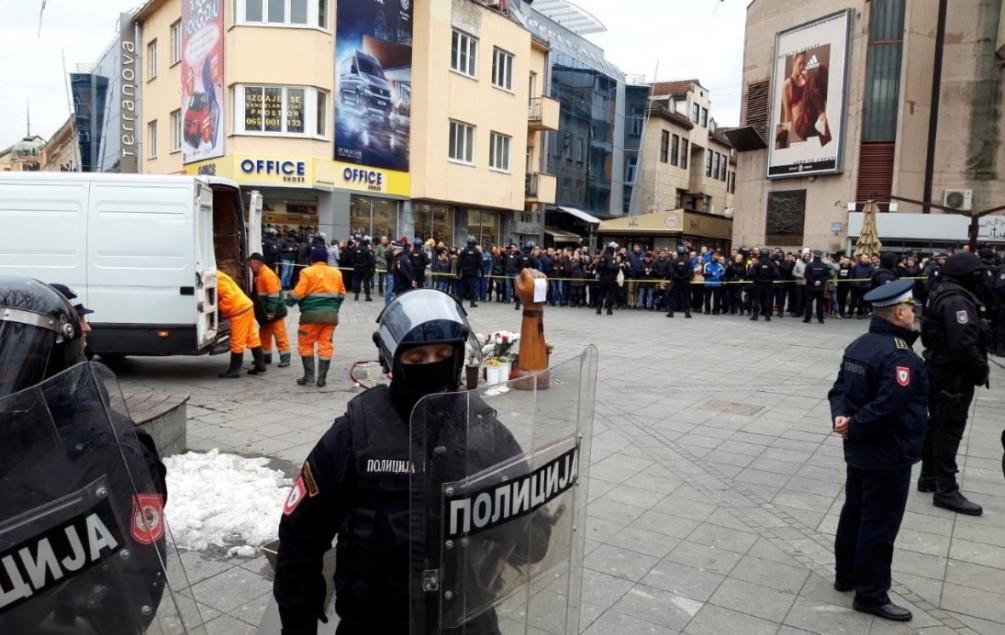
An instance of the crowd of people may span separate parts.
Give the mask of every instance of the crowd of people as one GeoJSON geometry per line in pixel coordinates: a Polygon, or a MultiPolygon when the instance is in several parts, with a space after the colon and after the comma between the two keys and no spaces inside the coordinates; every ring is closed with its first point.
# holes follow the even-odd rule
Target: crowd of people
{"type": "MultiPolygon", "coordinates": [[[[592,250],[585,246],[544,248],[533,243],[483,246],[470,236],[465,246],[446,245],[443,241],[400,238],[396,242],[383,235],[375,240],[357,234],[344,241],[327,242],[323,235],[289,231],[280,239],[271,227],[266,237],[265,259],[277,264],[285,289],[295,285],[296,267],[313,246],[323,245],[329,251],[329,264],[342,268],[355,299],[371,300],[372,287],[388,302],[395,293],[419,286],[440,289],[476,307],[478,302],[518,303],[512,285],[522,269],[531,266],[549,277],[548,305],[591,309],[613,315],[614,310],[661,311],[671,318],[675,313],[748,316],[752,320],[790,316],[806,322],[869,317],[872,311],[864,295],[881,284],[901,278],[914,279],[914,295],[922,306],[939,284],[941,268],[956,249],[925,256],[912,252],[857,256],[804,249],[797,251],[769,250],[760,248],[723,250],[684,243],[673,249],[644,250],[638,243],[625,248],[614,243],[592,250]]],[[[986,267],[988,283],[984,299],[987,319],[996,325],[995,348],[1004,349],[1005,270],[1000,253],[989,246],[977,251],[986,267]]]]}

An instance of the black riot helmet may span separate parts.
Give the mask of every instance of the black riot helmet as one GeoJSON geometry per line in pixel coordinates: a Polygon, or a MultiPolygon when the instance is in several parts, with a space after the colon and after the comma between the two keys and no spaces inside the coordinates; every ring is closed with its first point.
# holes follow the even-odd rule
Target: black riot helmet
{"type": "Polygon", "coordinates": [[[529,241],[525,244],[524,249],[524,253],[528,255],[531,253],[536,246],[536,243],[532,241],[529,241]]]}
{"type": "Polygon", "coordinates": [[[458,390],[460,373],[464,362],[464,347],[472,331],[464,310],[453,297],[443,292],[431,289],[416,289],[401,294],[385,307],[378,318],[379,329],[374,333],[374,341],[378,348],[380,361],[385,370],[392,372],[391,393],[392,403],[403,417],[407,418],[415,404],[425,395],[443,392],[452,392],[458,390]],[[441,362],[411,365],[402,363],[401,357],[406,350],[431,344],[449,344],[453,349],[452,358],[441,362]]]}
{"type": "Polygon", "coordinates": [[[468,235],[466,242],[468,247],[474,247],[478,242],[476,238],[472,235],[468,235]]]}
{"type": "Polygon", "coordinates": [[[969,252],[958,252],[949,258],[941,270],[943,275],[952,279],[969,290],[975,292],[979,289],[984,278],[986,266],[977,255],[969,252]]]}
{"type": "Polygon", "coordinates": [[[35,279],[15,276],[0,276],[0,398],[39,383],[85,359],[81,338],[80,317],[66,298],[50,286],[35,279]]]}

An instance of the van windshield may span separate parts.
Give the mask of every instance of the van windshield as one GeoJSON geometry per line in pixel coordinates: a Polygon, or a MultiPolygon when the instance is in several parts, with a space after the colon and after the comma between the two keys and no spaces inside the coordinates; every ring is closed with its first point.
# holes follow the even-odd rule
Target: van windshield
{"type": "Polygon", "coordinates": [[[378,63],[372,58],[360,56],[357,59],[358,67],[360,72],[383,79],[385,77],[382,69],[378,63]]]}

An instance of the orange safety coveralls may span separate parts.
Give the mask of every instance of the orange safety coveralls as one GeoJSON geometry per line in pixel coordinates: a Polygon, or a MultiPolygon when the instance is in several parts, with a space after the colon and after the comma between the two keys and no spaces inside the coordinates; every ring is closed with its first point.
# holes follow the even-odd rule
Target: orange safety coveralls
{"type": "Polygon", "coordinates": [[[245,349],[259,348],[261,344],[255,324],[252,300],[245,294],[231,277],[222,271],[217,271],[218,313],[221,320],[229,320],[231,325],[230,342],[230,352],[237,354],[243,353],[245,349]]]}
{"type": "MultiPolygon", "coordinates": [[[[277,274],[264,265],[255,276],[255,291],[267,314],[273,314],[282,307],[281,288],[281,282],[277,274]]],[[[285,319],[279,318],[261,325],[258,331],[264,353],[271,353],[273,337],[275,339],[279,353],[287,353],[291,349],[286,328],[285,319]]]]}
{"type": "Polygon", "coordinates": [[[332,341],[335,328],[338,322],[338,310],[346,293],[341,271],[322,262],[316,262],[301,271],[298,282],[288,301],[300,304],[301,315],[298,330],[298,352],[301,357],[313,357],[315,344],[317,344],[319,360],[330,361],[335,352],[332,341]]]}

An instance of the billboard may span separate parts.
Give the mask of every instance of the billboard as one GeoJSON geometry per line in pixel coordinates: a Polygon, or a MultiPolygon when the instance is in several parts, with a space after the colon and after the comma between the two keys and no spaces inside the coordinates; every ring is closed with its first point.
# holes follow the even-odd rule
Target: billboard
{"type": "Polygon", "coordinates": [[[223,155],[224,151],[223,113],[224,109],[224,18],[222,0],[185,0],[182,4],[182,53],[181,66],[182,88],[182,145],[183,163],[189,163],[223,155]]]}
{"type": "Polygon", "coordinates": [[[846,10],[776,34],[771,99],[774,136],[769,140],[768,177],[775,178],[841,172],[849,45],[850,11],[846,10]]]}
{"type": "Polygon", "coordinates": [[[397,171],[407,171],[409,165],[413,0],[338,0],[335,57],[335,137],[334,160],[397,171]]]}

